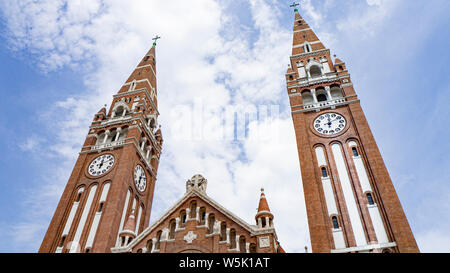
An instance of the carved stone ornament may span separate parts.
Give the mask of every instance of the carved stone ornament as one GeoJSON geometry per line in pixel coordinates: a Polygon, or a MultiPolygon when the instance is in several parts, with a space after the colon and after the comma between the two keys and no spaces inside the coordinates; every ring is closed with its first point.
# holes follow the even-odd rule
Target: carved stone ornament
{"type": "Polygon", "coordinates": [[[260,248],[270,247],[270,240],[268,236],[266,237],[260,237],[259,240],[259,244],[260,248]]]}
{"type": "Polygon", "coordinates": [[[198,237],[197,236],[193,231],[189,231],[184,237],[184,240],[189,244],[191,244],[193,241],[194,240],[198,237]]]}

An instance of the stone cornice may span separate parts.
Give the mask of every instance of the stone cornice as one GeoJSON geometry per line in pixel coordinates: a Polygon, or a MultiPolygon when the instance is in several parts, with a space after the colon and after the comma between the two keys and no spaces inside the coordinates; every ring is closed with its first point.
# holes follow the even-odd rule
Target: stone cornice
{"type": "Polygon", "coordinates": [[[290,56],[291,60],[297,58],[312,56],[319,55],[323,53],[328,53],[331,51],[328,49],[322,49],[324,50],[312,51],[314,52],[303,53],[295,55],[290,56]]]}
{"type": "Polygon", "coordinates": [[[327,109],[327,108],[343,106],[348,105],[354,103],[358,103],[360,102],[359,98],[358,100],[347,101],[345,102],[332,105],[329,105],[321,107],[312,108],[308,109],[298,110],[292,111],[292,114],[294,114],[308,112],[316,111],[317,112],[323,109],[327,109]]]}

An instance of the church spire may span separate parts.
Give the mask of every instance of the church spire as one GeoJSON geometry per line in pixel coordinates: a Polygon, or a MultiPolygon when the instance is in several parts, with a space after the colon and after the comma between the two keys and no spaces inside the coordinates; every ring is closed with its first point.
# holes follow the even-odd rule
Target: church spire
{"type": "Polygon", "coordinates": [[[255,217],[256,220],[259,227],[260,228],[272,228],[273,226],[273,215],[270,210],[264,191],[262,187],[261,192],[260,199],[258,209],[258,211],[255,217]]]}
{"type": "Polygon", "coordinates": [[[321,42],[317,36],[306,21],[300,14],[296,8],[295,13],[294,30],[292,55],[294,56],[305,53],[310,53],[312,52],[326,49],[322,42],[321,42]]]}

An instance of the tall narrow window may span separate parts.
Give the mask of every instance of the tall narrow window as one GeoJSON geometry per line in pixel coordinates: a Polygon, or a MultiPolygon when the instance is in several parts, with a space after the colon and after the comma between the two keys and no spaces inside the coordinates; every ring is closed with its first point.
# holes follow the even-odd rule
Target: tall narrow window
{"type": "Polygon", "coordinates": [[[104,202],[101,202],[99,206],[98,213],[99,211],[99,213],[103,211],[104,202]]]}
{"type": "Polygon", "coordinates": [[[147,252],[147,253],[151,253],[153,246],[153,240],[151,239],[149,240],[148,240],[146,244],[147,252]]]}
{"type": "Polygon", "coordinates": [[[158,231],[156,240],[155,249],[158,250],[160,249],[160,243],[162,232],[163,231],[158,231]]]}
{"type": "Polygon", "coordinates": [[[242,253],[246,253],[246,240],[244,236],[240,236],[239,240],[239,244],[240,252],[242,253]]]}
{"type": "Polygon", "coordinates": [[[78,193],[76,200],[76,202],[80,202],[82,194],[83,193],[78,193]]]}
{"type": "Polygon", "coordinates": [[[213,232],[215,222],[215,218],[214,214],[210,214],[208,218],[208,234],[214,233],[213,232]]]}
{"type": "Polygon", "coordinates": [[[230,232],[230,247],[231,249],[235,249],[236,247],[236,233],[235,229],[231,229],[230,232]]]}
{"type": "Polygon", "coordinates": [[[309,44],[305,44],[305,52],[309,53],[310,51],[311,53],[311,48],[309,44]]]}
{"type": "Polygon", "coordinates": [[[65,242],[66,236],[63,236],[59,245],[59,247],[63,247],[65,242]]]}
{"type": "Polygon", "coordinates": [[[357,157],[355,156],[359,156],[359,154],[356,147],[352,147],[352,151],[354,156],[357,157]]]}
{"type": "Polygon", "coordinates": [[[372,194],[371,193],[367,193],[367,197],[369,205],[374,205],[375,204],[373,198],[372,194]]]}
{"type": "Polygon", "coordinates": [[[204,225],[206,221],[206,211],[205,207],[201,207],[200,210],[200,225],[204,225]]]}
{"type": "Polygon", "coordinates": [[[175,235],[176,221],[173,219],[172,219],[169,224],[169,239],[175,239],[175,235]]]}
{"type": "Polygon", "coordinates": [[[252,243],[251,242],[249,249],[250,253],[256,253],[257,252],[256,249],[256,244],[252,243]]]}
{"type": "Polygon", "coordinates": [[[184,210],[180,212],[181,226],[183,227],[185,225],[186,221],[186,210],[185,212],[184,210]]]}
{"type": "Polygon", "coordinates": [[[190,216],[188,216],[192,219],[196,218],[196,211],[197,205],[196,201],[192,201],[194,202],[191,202],[190,209],[190,216]]]}
{"type": "Polygon", "coordinates": [[[227,240],[226,227],[226,223],[224,222],[222,222],[221,225],[220,237],[220,241],[225,241],[227,240]]]}
{"type": "Polygon", "coordinates": [[[334,229],[338,229],[339,228],[339,224],[338,220],[336,216],[334,216],[332,217],[333,227],[334,229]]]}
{"type": "Polygon", "coordinates": [[[323,178],[328,177],[327,169],[324,167],[321,168],[322,173],[322,177],[325,177],[323,178]]]}

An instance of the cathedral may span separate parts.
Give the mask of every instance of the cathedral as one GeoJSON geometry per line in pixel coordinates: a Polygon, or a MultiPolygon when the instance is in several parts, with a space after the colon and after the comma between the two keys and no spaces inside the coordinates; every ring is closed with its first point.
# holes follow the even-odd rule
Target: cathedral
{"type": "MultiPolygon", "coordinates": [[[[110,109],[103,108],[95,115],[80,153],[45,236],[39,251],[43,253],[285,253],[276,234],[274,220],[263,188],[254,223],[247,223],[209,197],[207,193],[208,180],[199,173],[187,181],[185,194],[155,222],[149,224],[159,163],[164,142],[159,124],[156,67],[156,41],[112,100],[110,109]]],[[[418,252],[418,247],[387,170],[362,109],[345,63],[337,58],[332,59],[330,53],[295,8],[292,53],[286,79],[301,169],[312,249],[316,253],[385,253],[418,252]]],[[[214,187],[214,181],[210,181],[210,187],[214,187]]]]}

